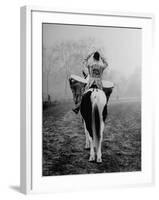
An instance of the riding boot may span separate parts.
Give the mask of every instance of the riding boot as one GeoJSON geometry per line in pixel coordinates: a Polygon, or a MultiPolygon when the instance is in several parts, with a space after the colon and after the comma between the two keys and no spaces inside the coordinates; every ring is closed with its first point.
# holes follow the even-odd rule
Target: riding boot
{"type": "Polygon", "coordinates": [[[80,107],[79,105],[78,107],[77,107],[71,110],[76,114],[78,114],[80,107]]]}

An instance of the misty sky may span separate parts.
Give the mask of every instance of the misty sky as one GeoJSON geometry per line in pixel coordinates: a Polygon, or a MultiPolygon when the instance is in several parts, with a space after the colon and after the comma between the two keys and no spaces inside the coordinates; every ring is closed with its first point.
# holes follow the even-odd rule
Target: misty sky
{"type": "Polygon", "coordinates": [[[100,48],[100,46],[104,47],[104,54],[108,62],[109,66],[109,70],[115,70],[119,71],[122,75],[129,76],[133,72],[135,68],[141,67],[141,53],[142,31],[141,29],[137,29],[110,27],[99,27],[87,26],[67,25],[45,24],[43,24],[43,43],[44,47],[52,47],[55,43],[63,41],[73,40],[78,42],[79,40],[84,39],[93,38],[96,42],[96,46],[92,48],[100,48]]]}

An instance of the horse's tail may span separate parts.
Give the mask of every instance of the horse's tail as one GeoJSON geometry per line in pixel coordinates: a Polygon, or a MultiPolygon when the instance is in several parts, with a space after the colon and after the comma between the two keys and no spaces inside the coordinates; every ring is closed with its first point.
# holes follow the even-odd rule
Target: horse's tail
{"type": "Polygon", "coordinates": [[[93,102],[92,113],[92,123],[93,139],[96,150],[98,149],[99,142],[101,135],[100,137],[100,132],[101,126],[100,128],[101,124],[100,119],[100,115],[98,105],[96,101],[96,99],[94,103],[93,102]]]}

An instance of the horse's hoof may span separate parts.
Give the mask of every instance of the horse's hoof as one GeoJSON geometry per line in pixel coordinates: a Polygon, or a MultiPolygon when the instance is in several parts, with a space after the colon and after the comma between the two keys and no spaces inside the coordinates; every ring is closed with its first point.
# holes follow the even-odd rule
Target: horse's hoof
{"type": "Polygon", "coordinates": [[[95,155],[91,155],[89,159],[90,162],[95,161],[95,155]]]}
{"type": "Polygon", "coordinates": [[[90,149],[90,148],[89,144],[86,144],[85,147],[86,150],[90,149]]]}
{"type": "Polygon", "coordinates": [[[97,158],[97,163],[102,163],[102,158],[97,158]]]}

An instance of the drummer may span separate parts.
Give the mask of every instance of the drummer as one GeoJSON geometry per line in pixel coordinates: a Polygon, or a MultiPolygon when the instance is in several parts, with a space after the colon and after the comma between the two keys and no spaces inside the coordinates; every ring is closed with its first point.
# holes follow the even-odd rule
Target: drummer
{"type": "Polygon", "coordinates": [[[107,68],[108,64],[104,58],[102,57],[98,51],[97,51],[95,52],[94,52],[87,56],[88,57],[84,60],[84,64],[85,66],[88,70],[89,77],[87,87],[86,85],[86,90],[90,88],[92,85],[92,84],[97,86],[97,88],[102,89],[102,79],[103,71],[107,68]]]}
{"type": "MultiPolygon", "coordinates": [[[[103,71],[107,68],[108,64],[104,58],[102,57],[98,51],[95,51],[87,56],[87,57],[84,61],[84,65],[87,69],[88,70],[87,81],[87,85],[85,87],[85,91],[89,89],[89,88],[93,88],[95,87],[101,89],[103,89],[102,80],[103,71]]],[[[72,110],[77,114],[79,112],[81,101],[75,103],[76,107],[73,109],[72,110]]]]}

